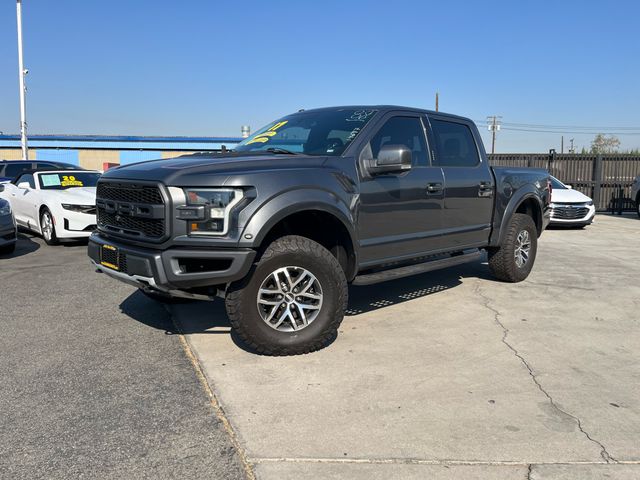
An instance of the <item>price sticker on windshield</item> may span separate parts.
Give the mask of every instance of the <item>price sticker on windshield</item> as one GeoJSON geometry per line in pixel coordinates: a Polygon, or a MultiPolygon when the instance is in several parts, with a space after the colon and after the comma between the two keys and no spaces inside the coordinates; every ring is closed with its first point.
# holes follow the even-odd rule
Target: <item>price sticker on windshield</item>
{"type": "Polygon", "coordinates": [[[81,187],[83,186],[83,182],[79,180],[77,180],[75,176],[71,175],[63,175],[60,184],[63,187],[81,187]]]}
{"type": "Polygon", "coordinates": [[[286,120],[277,123],[265,131],[261,133],[256,135],[256,137],[247,142],[246,145],[254,143],[265,143],[269,141],[271,137],[277,134],[277,130],[289,122],[286,120]]]}

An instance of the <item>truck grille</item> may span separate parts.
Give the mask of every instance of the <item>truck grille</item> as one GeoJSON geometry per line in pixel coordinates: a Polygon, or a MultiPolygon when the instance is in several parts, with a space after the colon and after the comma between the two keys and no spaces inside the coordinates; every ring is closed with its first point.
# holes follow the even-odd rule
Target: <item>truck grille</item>
{"type": "Polygon", "coordinates": [[[582,205],[569,205],[556,205],[553,209],[552,215],[552,219],[569,220],[575,220],[584,218],[588,214],[589,208],[582,205]]]}
{"type": "Polygon", "coordinates": [[[112,234],[141,239],[160,240],[166,235],[166,215],[164,199],[158,186],[125,182],[115,182],[103,180],[98,183],[96,196],[97,224],[99,229],[112,234]]]}

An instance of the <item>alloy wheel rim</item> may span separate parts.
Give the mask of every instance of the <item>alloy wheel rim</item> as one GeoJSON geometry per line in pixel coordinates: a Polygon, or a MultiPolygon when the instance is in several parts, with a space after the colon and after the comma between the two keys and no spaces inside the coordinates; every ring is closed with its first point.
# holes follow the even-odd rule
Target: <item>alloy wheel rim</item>
{"type": "Polygon", "coordinates": [[[287,266],[278,269],[269,274],[261,284],[257,296],[257,307],[262,320],[273,329],[284,332],[292,332],[301,330],[309,326],[317,317],[321,309],[323,301],[323,292],[322,287],[316,276],[306,269],[296,266],[287,266]]]}
{"type": "Polygon", "coordinates": [[[531,245],[531,238],[529,233],[527,230],[523,230],[518,233],[516,240],[514,254],[515,261],[518,268],[522,268],[528,263],[530,255],[531,245]]]}
{"type": "Polygon", "coordinates": [[[42,229],[44,237],[48,240],[51,239],[52,226],[52,222],[50,217],[49,215],[45,213],[42,217],[42,229]]]}

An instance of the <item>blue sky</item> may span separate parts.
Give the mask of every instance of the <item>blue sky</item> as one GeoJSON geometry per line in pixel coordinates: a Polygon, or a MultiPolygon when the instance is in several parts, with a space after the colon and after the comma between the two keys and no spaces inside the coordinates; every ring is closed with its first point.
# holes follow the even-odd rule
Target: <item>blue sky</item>
{"type": "MultiPolygon", "coordinates": [[[[638,127],[640,132],[640,37],[637,32],[640,3],[629,1],[476,1],[472,2],[386,1],[190,1],[110,0],[106,2],[71,0],[23,0],[30,133],[65,133],[216,136],[239,135],[241,125],[248,124],[255,130],[272,119],[299,109],[342,104],[396,104],[433,108],[435,90],[440,92],[440,109],[482,120],[493,114],[503,115],[503,122],[555,125],[638,127]]],[[[17,134],[19,126],[15,1],[5,0],[0,3],[0,131],[17,134]]],[[[502,131],[498,135],[497,152],[546,151],[550,147],[560,148],[560,133],[502,131]]],[[[623,148],[640,148],[640,135],[620,136],[623,148]]],[[[587,146],[593,135],[566,134],[565,144],[574,137],[578,147],[587,146]]]]}

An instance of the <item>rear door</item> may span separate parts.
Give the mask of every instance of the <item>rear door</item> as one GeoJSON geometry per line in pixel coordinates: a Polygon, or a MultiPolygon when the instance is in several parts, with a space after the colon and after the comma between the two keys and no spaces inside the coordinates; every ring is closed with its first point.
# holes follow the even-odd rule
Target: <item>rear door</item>
{"type": "Polygon", "coordinates": [[[475,125],[462,119],[433,115],[428,115],[431,128],[432,143],[434,148],[434,164],[439,166],[442,170],[444,181],[444,204],[442,221],[443,229],[443,241],[446,247],[457,248],[471,247],[485,245],[489,237],[493,212],[495,182],[487,162],[475,125]]]}
{"type": "Polygon", "coordinates": [[[418,114],[410,112],[390,112],[382,120],[379,127],[362,150],[360,156],[375,159],[383,145],[403,145],[412,151],[412,168],[408,171],[390,174],[364,175],[360,184],[360,201],[358,223],[361,257],[361,267],[371,266],[381,262],[413,257],[439,248],[440,242],[441,214],[443,195],[443,180],[440,168],[431,166],[425,131],[424,119],[418,114]]]}

